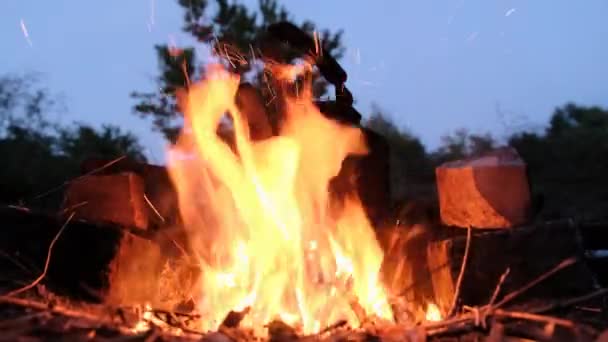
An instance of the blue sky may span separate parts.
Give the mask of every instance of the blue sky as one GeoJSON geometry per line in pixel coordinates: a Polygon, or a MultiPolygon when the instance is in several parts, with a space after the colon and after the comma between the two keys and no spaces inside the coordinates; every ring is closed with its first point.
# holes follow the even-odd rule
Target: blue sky
{"type": "MultiPolygon", "coordinates": [[[[464,126],[476,132],[490,131],[500,137],[520,128],[537,128],[545,124],[555,106],[571,101],[582,104],[608,106],[608,0],[397,0],[385,1],[325,0],[284,0],[285,4],[298,21],[309,18],[324,28],[345,30],[344,42],[348,49],[342,62],[349,75],[348,85],[356,98],[359,111],[368,113],[373,102],[379,105],[400,125],[416,134],[431,148],[437,147],[442,135],[464,126]]],[[[64,98],[70,113],[59,119],[68,122],[76,120],[95,124],[112,123],[132,131],[141,137],[151,159],[159,162],[163,160],[164,142],[161,137],[150,132],[150,124],[131,114],[132,100],[128,97],[131,90],[152,90],[157,68],[153,45],[173,41],[179,45],[191,44],[190,40],[180,32],[182,14],[175,0],[115,0],[93,1],[71,0],[1,0],[0,5],[0,73],[37,71],[44,74],[43,83],[64,98]],[[29,35],[30,45],[20,24],[22,19],[29,35]]],[[[243,2],[255,4],[255,0],[243,2]]]]}

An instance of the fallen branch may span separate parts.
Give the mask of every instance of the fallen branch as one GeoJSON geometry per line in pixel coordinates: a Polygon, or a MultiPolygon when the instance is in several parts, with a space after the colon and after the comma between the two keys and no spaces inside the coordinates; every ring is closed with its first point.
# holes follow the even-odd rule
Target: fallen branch
{"type": "Polygon", "coordinates": [[[496,316],[512,318],[520,319],[537,322],[553,324],[564,327],[573,329],[576,328],[576,324],[573,321],[565,319],[549,316],[535,314],[526,312],[514,311],[508,311],[500,309],[497,309],[492,312],[492,315],[496,316]]]}

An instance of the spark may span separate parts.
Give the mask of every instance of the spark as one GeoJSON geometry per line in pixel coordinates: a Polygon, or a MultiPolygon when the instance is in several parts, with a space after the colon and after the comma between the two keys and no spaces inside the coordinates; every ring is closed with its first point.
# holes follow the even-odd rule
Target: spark
{"type": "Polygon", "coordinates": [[[358,47],[355,51],[354,55],[355,59],[355,63],[358,65],[362,64],[361,63],[361,55],[360,50],[358,47]]]}
{"type": "Polygon", "coordinates": [[[27,28],[23,19],[20,20],[20,25],[25,38],[30,47],[34,46],[33,45],[31,40],[29,36],[29,34],[27,28]]]}
{"type": "Polygon", "coordinates": [[[376,87],[378,86],[374,83],[370,81],[363,80],[359,80],[359,83],[364,86],[375,87],[376,87]]]}
{"type": "Polygon", "coordinates": [[[505,17],[508,17],[515,13],[516,9],[517,8],[512,8],[510,9],[505,13],[505,17]]]}
{"type": "Polygon", "coordinates": [[[150,0],[150,14],[148,24],[148,28],[149,32],[151,32],[155,23],[155,0],[150,0]]]}

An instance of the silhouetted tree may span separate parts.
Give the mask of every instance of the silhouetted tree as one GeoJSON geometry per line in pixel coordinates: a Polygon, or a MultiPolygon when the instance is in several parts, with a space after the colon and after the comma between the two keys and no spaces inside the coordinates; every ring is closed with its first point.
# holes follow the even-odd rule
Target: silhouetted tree
{"type": "Polygon", "coordinates": [[[114,158],[124,155],[137,160],[145,160],[142,150],[135,137],[113,126],[104,126],[99,130],[81,123],[67,127],[48,121],[47,116],[51,113],[63,109],[50,92],[38,85],[38,79],[34,76],[0,75],[0,155],[2,159],[2,166],[0,170],[0,202],[12,202],[25,201],[29,204],[50,208],[55,207],[60,203],[60,192],[36,198],[40,194],[78,175],[81,162],[88,157],[96,157],[114,158]]]}
{"type": "Polygon", "coordinates": [[[458,129],[452,134],[441,137],[441,144],[437,151],[433,152],[433,158],[436,164],[439,164],[446,161],[455,160],[479,155],[489,151],[495,148],[496,142],[494,138],[489,133],[483,134],[472,134],[466,129],[458,129]]]}
{"type": "Polygon", "coordinates": [[[378,106],[374,106],[370,118],[365,122],[365,126],[384,136],[388,141],[391,151],[390,159],[392,196],[396,199],[400,199],[407,195],[415,184],[432,182],[433,178],[433,171],[424,147],[420,140],[407,130],[397,127],[378,106]]]}
{"type": "Polygon", "coordinates": [[[608,112],[598,107],[585,107],[569,104],[556,109],[550,120],[550,125],[543,134],[524,132],[513,135],[510,139],[510,144],[522,154],[536,174],[541,174],[546,178],[551,178],[557,180],[601,181],[608,170],[608,112]]]}
{"type": "Polygon", "coordinates": [[[114,158],[124,155],[135,161],[145,161],[146,159],[142,152],[143,148],[139,143],[137,138],[129,132],[122,131],[119,127],[110,125],[103,125],[100,130],[83,124],[77,124],[73,127],[65,128],[60,128],[57,143],[57,147],[61,155],[76,161],[82,161],[87,158],[93,157],[104,158],[114,158]]]}
{"type": "MultiPolygon", "coordinates": [[[[227,67],[249,79],[253,83],[258,85],[258,90],[267,103],[272,103],[273,92],[269,90],[272,75],[261,71],[260,65],[253,62],[259,59],[261,39],[264,35],[266,27],[270,24],[291,19],[286,9],[275,0],[258,0],[258,9],[254,10],[240,3],[226,0],[177,0],[184,11],[184,22],[183,31],[189,34],[199,42],[211,45],[215,53],[223,58],[227,67]]],[[[204,69],[197,57],[193,48],[178,49],[167,45],[159,45],[155,47],[159,65],[160,73],[156,80],[159,91],[132,93],[132,97],[138,101],[134,107],[134,112],[144,117],[152,118],[154,128],[163,133],[171,142],[175,139],[182,123],[175,97],[177,89],[186,87],[190,81],[202,76],[204,69]]],[[[332,33],[326,29],[318,32],[320,42],[333,57],[340,58],[344,51],[341,42],[342,32],[332,33]]],[[[278,52],[273,55],[274,62],[292,63],[301,55],[294,51],[278,45],[278,52]]],[[[320,79],[315,71],[314,91],[317,96],[325,94],[327,84],[320,79]]],[[[299,26],[311,34],[317,29],[312,22],[305,21],[299,26]]],[[[275,110],[272,106],[268,106],[268,114],[273,123],[275,110]]]]}
{"type": "Polygon", "coordinates": [[[608,111],[598,107],[589,107],[567,104],[556,109],[550,120],[549,125],[544,133],[524,132],[513,135],[509,140],[509,144],[518,150],[528,165],[532,184],[545,194],[548,216],[569,216],[583,214],[594,216],[605,216],[608,211],[608,181],[605,176],[608,172],[608,111]]]}

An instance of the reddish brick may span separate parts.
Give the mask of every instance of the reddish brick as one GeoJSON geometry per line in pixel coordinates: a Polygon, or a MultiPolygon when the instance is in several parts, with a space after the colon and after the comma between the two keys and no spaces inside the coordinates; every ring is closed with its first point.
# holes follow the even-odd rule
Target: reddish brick
{"type": "Polygon", "coordinates": [[[64,204],[64,209],[77,208],[75,217],[93,222],[108,222],[135,228],[146,229],[148,225],[147,205],[144,198],[144,184],[142,178],[133,173],[121,173],[110,175],[98,175],[84,176],[71,182],[66,192],[64,204]]]}

